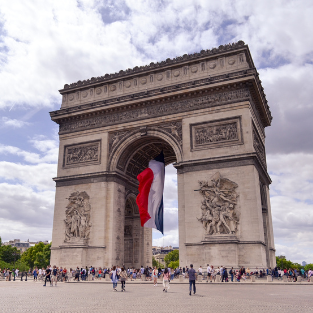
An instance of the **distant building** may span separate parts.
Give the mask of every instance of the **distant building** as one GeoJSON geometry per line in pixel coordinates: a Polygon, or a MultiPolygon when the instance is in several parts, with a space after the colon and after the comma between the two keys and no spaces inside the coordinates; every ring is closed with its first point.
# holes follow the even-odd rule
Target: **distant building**
{"type": "Polygon", "coordinates": [[[174,250],[179,250],[179,247],[174,247],[170,246],[162,247],[152,246],[152,253],[154,257],[157,261],[165,266],[165,262],[164,259],[166,255],[170,252],[174,250]]]}
{"type": "Polygon", "coordinates": [[[9,245],[13,247],[16,247],[21,253],[21,254],[23,253],[29,248],[40,242],[43,242],[45,245],[50,243],[47,241],[30,242],[29,240],[25,241],[21,241],[20,239],[15,239],[7,242],[4,242],[3,245],[9,245]]]}
{"type": "Polygon", "coordinates": [[[302,264],[302,266],[306,266],[307,264],[307,262],[303,261],[302,264]]]}

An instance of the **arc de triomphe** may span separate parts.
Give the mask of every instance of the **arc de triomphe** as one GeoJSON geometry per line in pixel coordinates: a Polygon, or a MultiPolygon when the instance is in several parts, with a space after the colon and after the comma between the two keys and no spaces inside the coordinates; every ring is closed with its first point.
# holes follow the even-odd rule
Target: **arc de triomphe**
{"type": "Polygon", "coordinates": [[[152,229],[141,228],[136,200],[138,184],[136,177],[163,148],[166,164],[174,163],[177,170],[180,267],[192,262],[197,266],[209,263],[218,266],[274,267],[275,254],[269,192],[270,177],[267,172],[265,149],[265,127],[270,126],[272,118],[258,73],[254,65],[248,46],[240,42],[163,61],[66,85],[60,92],[63,96],[60,110],[50,112],[51,119],[59,125],[60,144],[56,190],[52,245],[51,263],[65,267],[122,265],[139,267],[152,264],[152,229]]]}

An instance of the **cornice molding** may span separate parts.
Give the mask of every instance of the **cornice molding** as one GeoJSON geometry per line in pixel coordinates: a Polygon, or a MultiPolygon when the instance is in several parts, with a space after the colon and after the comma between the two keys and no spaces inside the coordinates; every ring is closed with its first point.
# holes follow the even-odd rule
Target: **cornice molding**
{"type": "Polygon", "coordinates": [[[118,73],[106,74],[104,76],[96,77],[92,77],[91,79],[80,81],[80,80],[74,83],[64,85],[64,89],[61,89],[60,92],[69,91],[86,86],[90,87],[92,85],[99,83],[107,82],[116,79],[123,79],[130,76],[146,73],[148,71],[163,69],[169,66],[178,65],[189,61],[196,61],[201,59],[205,57],[212,56],[227,52],[234,51],[244,48],[248,48],[248,46],[241,40],[236,43],[221,45],[217,48],[214,48],[210,50],[201,50],[199,53],[187,54],[172,59],[168,58],[164,61],[154,63],[152,61],[149,65],[141,66],[137,66],[132,69],[120,70],[118,73]]]}

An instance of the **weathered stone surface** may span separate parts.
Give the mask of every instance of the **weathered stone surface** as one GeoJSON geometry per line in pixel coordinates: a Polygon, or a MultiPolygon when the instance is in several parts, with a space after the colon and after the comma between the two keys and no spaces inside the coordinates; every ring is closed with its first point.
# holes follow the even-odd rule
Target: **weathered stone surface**
{"type": "Polygon", "coordinates": [[[264,144],[265,140],[264,128],[271,124],[271,114],[257,72],[254,67],[248,47],[240,43],[215,50],[202,52],[192,57],[186,56],[144,67],[68,85],[60,91],[63,96],[61,109],[50,113],[52,120],[60,125],[60,143],[54,220],[51,263],[61,266],[71,267],[82,266],[140,266],[152,265],[152,230],[141,227],[136,201],[138,182],[136,177],[160,151],[164,151],[166,164],[174,164],[178,171],[177,181],[178,191],[180,267],[194,263],[195,268],[208,263],[216,266],[275,267],[275,257],[269,191],[270,178],[267,172],[264,144]],[[77,200],[68,210],[69,196],[83,192],[88,196],[88,208],[85,212],[86,200],[77,200]]]}

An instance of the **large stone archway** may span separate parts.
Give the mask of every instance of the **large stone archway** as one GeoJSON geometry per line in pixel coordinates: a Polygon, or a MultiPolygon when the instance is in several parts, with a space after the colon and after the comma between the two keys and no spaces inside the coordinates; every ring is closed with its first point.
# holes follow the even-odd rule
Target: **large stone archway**
{"type": "Polygon", "coordinates": [[[204,50],[197,54],[184,56],[158,63],[67,85],[60,91],[63,96],[61,109],[50,113],[52,120],[60,125],[60,145],[56,193],[51,262],[63,266],[110,266],[114,265],[141,266],[151,265],[152,258],[151,243],[151,230],[139,227],[139,218],[135,201],[138,185],[136,177],[160,151],[164,151],[166,164],[173,163],[177,167],[180,265],[185,266],[192,262],[197,266],[207,264],[231,266],[264,267],[275,265],[275,254],[268,186],[271,182],[267,172],[266,164],[264,128],[271,124],[271,114],[247,45],[241,42],[211,50],[204,50]]]}

